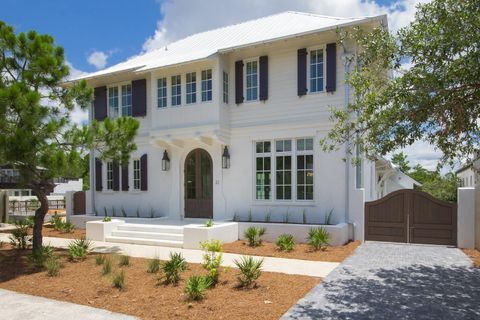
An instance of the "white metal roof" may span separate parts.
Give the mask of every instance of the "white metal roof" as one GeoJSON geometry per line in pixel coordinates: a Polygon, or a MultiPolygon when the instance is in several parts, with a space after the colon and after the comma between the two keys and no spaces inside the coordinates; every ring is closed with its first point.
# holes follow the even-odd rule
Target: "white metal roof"
{"type": "Polygon", "coordinates": [[[253,20],[196,34],[169,44],[165,47],[145,53],[113,66],[99,71],[78,77],[72,80],[89,79],[126,71],[134,71],[139,72],[208,58],[216,54],[239,48],[257,44],[336,28],[336,27],[362,23],[374,20],[386,20],[385,15],[374,16],[370,17],[343,18],[288,11],[253,20]]]}

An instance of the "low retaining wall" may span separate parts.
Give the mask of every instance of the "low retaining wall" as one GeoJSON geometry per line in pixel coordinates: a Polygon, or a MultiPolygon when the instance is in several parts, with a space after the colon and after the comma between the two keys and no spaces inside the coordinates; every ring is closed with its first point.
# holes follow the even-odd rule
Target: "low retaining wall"
{"type": "Polygon", "coordinates": [[[86,230],[86,237],[88,240],[101,241],[105,241],[105,238],[111,235],[112,231],[116,230],[118,226],[126,222],[123,220],[112,219],[112,220],[108,222],[98,221],[90,221],[86,222],[87,227],[86,230]]]}
{"type": "MultiPolygon", "coordinates": [[[[90,221],[99,221],[103,220],[104,216],[84,215],[67,215],[67,220],[74,224],[76,229],[86,229],[86,223],[90,221]]],[[[159,221],[168,219],[168,217],[143,218],[129,217],[111,217],[109,218],[116,219],[120,219],[128,223],[145,223],[159,221]]]]}
{"type": "Polygon", "coordinates": [[[311,228],[318,227],[324,227],[330,235],[331,240],[330,245],[334,246],[343,245],[348,242],[348,224],[342,223],[335,225],[311,225],[297,224],[275,223],[249,222],[238,222],[238,238],[243,240],[245,231],[250,227],[266,227],[266,233],[262,238],[264,241],[275,242],[280,235],[285,234],[290,234],[294,236],[295,242],[300,243],[305,243],[307,240],[308,233],[311,228]]]}
{"type": "Polygon", "coordinates": [[[215,224],[211,227],[207,227],[203,225],[188,225],[184,226],[183,242],[184,240],[183,248],[192,249],[200,249],[200,243],[206,241],[216,239],[214,240],[219,240],[225,243],[233,242],[238,240],[239,228],[238,223],[234,222],[229,223],[225,223],[215,224]]]}

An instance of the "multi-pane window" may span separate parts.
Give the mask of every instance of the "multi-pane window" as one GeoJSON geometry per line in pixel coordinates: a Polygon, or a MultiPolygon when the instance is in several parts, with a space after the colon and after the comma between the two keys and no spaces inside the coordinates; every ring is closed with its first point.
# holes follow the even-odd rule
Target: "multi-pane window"
{"type": "Polygon", "coordinates": [[[279,140],[275,142],[275,150],[276,158],[275,156],[276,168],[276,200],[292,200],[292,150],[291,146],[292,142],[291,140],[279,140]]]}
{"type": "Polygon", "coordinates": [[[228,80],[229,82],[228,76],[228,72],[227,74],[224,70],[223,75],[223,102],[226,104],[228,104],[229,97],[228,94],[228,80]]]}
{"type": "Polygon", "coordinates": [[[171,76],[171,104],[172,106],[176,106],[181,105],[181,75],[171,76]]]}
{"type": "Polygon", "coordinates": [[[310,92],[320,92],[324,90],[324,54],[323,49],[319,49],[310,51],[310,92]]]}
{"type": "Polygon", "coordinates": [[[249,101],[253,101],[258,99],[258,61],[254,60],[255,61],[250,61],[246,62],[246,73],[245,71],[246,79],[246,100],[249,101]]]}
{"type": "Polygon", "coordinates": [[[164,78],[157,79],[157,105],[159,108],[162,107],[167,107],[167,80],[164,76],[164,78]]]}
{"type": "Polygon", "coordinates": [[[209,101],[213,100],[212,99],[212,69],[202,70],[202,79],[201,83],[202,89],[202,102],[209,101]]]}
{"type": "Polygon", "coordinates": [[[271,199],[271,168],[271,141],[262,141],[256,143],[256,195],[256,200],[267,200],[271,199]]]}
{"type": "Polygon", "coordinates": [[[107,170],[106,172],[107,176],[106,178],[107,190],[113,190],[113,162],[111,161],[109,161],[105,164],[107,164],[107,170]]]}
{"type": "Polygon", "coordinates": [[[123,85],[121,86],[122,96],[122,116],[131,116],[132,114],[132,88],[131,84],[126,84],[128,85],[123,85]]]}
{"type": "Polygon", "coordinates": [[[115,118],[119,116],[119,96],[118,87],[109,87],[108,90],[108,103],[109,117],[111,118],[115,118]]]}
{"type": "Polygon", "coordinates": [[[313,182],[314,178],[313,161],[313,138],[305,138],[296,140],[297,166],[297,200],[313,200],[313,182]]]}
{"type": "Polygon", "coordinates": [[[134,160],[133,161],[133,189],[136,190],[140,190],[140,178],[140,160],[136,159],[134,160]]]}
{"type": "Polygon", "coordinates": [[[197,73],[193,72],[191,73],[187,73],[186,76],[186,102],[187,104],[191,104],[196,102],[196,74],[197,73]]]}

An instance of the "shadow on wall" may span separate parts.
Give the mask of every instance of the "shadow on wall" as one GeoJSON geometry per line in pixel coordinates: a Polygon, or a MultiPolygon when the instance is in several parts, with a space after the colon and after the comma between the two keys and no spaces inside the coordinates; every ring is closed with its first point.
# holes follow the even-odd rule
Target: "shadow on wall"
{"type": "Polygon", "coordinates": [[[414,266],[396,269],[380,269],[376,272],[371,272],[374,277],[341,279],[323,283],[312,292],[326,292],[322,298],[315,298],[315,304],[302,301],[287,318],[296,319],[308,318],[313,319],[480,319],[480,269],[461,267],[431,267],[415,265],[414,266]]]}

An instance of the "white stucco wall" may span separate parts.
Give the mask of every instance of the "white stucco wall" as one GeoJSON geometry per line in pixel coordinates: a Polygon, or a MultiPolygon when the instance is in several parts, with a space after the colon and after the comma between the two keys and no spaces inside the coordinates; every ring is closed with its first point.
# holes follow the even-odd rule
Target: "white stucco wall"
{"type": "Polygon", "coordinates": [[[457,202],[458,206],[457,211],[457,246],[460,248],[475,248],[475,188],[466,187],[464,188],[458,188],[458,193],[457,202]]]}

